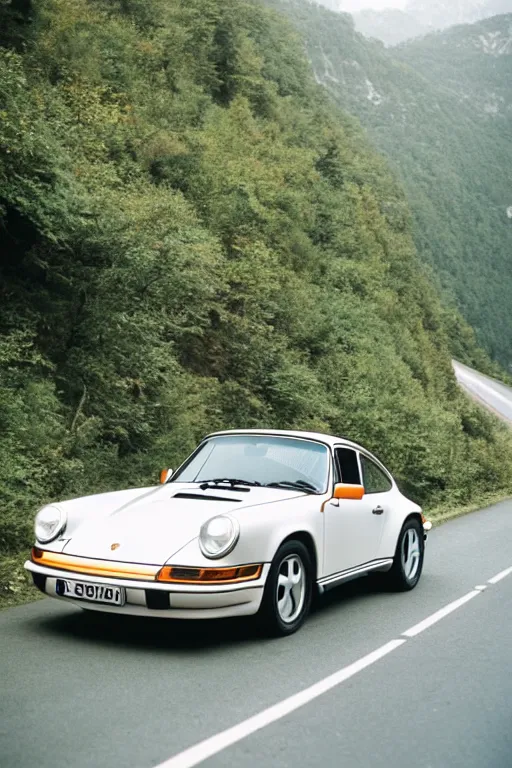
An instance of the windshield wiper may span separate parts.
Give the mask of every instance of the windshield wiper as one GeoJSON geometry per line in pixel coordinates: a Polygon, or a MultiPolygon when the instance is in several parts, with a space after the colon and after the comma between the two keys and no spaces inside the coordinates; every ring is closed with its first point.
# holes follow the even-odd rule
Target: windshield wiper
{"type": "Polygon", "coordinates": [[[223,490],[236,490],[236,486],[248,486],[252,487],[257,486],[261,486],[261,483],[257,481],[249,481],[233,478],[217,478],[210,480],[202,481],[200,488],[203,490],[214,487],[220,484],[229,484],[231,487],[228,489],[223,490]]]}
{"type": "Polygon", "coordinates": [[[284,481],[273,482],[269,483],[264,487],[287,488],[291,488],[296,489],[302,491],[306,493],[319,493],[318,488],[317,488],[309,482],[300,480],[294,481],[282,480],[284,481]]]}

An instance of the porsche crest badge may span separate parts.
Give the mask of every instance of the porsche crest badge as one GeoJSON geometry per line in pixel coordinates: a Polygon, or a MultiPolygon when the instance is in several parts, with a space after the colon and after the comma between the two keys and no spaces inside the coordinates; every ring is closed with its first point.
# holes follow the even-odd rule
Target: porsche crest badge
{"type": "Polygon", "coordinates": [[[110,548],[112,552],[116,550],[120,547],[120,543],[112,543],[110,548]]]}

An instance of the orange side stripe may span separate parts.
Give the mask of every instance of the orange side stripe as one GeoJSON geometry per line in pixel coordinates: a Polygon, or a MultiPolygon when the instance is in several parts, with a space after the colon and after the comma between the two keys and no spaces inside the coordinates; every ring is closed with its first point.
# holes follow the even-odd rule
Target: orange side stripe
{"type": "Polygon", "coordinates": [[[57,569],[98,576],[153,581],[161,568],[157,565],[144,565],[80,557],[45,551],[33,547],[31,555],[32,561],[39,565],[57,569]]]}

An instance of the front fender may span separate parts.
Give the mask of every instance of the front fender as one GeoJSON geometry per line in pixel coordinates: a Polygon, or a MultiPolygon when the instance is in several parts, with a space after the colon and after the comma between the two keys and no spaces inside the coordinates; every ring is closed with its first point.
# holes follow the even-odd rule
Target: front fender
{"type": "Polygon", "coordinates": [[[297,533],[307,533],[314,542],[317,564],[323,563],[323,536],[324,516],[321,511],[325,497],[310,496],[302,497],[243,510],[233,516],[237,518],[240,526],[240,537],[233,551],[224,558],[213,560],[205,557],[200,550],[198,536],[170,557],[166,564],[195,567],[227,567],[237,565],[257,563],[270,563],[284,540],[297,533]]]}
{"type": "MultiPolygon", "coordinates": [[[[83,523],[98,522],[127,505],[150,496],[159,490],[160,486],[154,486],[114,491],[80,497],[63,501],[50,502],[52,506],[56,506],[65,512],[67,516],[66,528],[58,538],[44,545],[44,550],[61,553],[83,523]]],[[[41,546],[36,540],[35,545],[41,546]]]]}

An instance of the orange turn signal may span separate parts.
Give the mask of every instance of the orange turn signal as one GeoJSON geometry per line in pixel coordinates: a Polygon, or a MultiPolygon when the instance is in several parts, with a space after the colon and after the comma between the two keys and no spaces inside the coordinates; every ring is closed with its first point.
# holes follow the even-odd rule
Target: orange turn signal
{"type": "Polygon", "coordinates": [[[187,583],[189,584],[194,583],[235,583],[258,579],[262,571],[262,564],[258,565],[249,565],[226,568],[196,568],[172,566],[166,566],[158,572],[156,579],[162,582],[187,583]]]}

